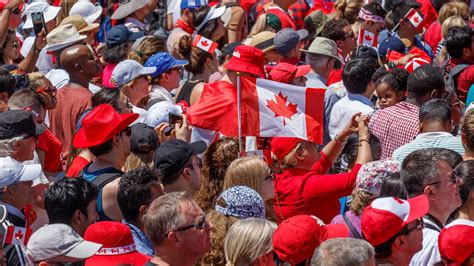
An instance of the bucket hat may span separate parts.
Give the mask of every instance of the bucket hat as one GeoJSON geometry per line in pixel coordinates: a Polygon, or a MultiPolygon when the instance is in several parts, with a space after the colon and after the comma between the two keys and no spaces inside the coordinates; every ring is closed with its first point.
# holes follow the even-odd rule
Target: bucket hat
{"type": "Polygon", "coordinates": [[[39,12],[43,13],[43,15],[45,23],[46,23],[56,18],[56,17],[61,9],[61,7],[52,6],[45,2],[33,2],[25,7],[25,9],[22,16],[26,16],[26,20],[23,26],[23,29],[29,29],[33,28],[33,24],[31,15],[34,13],[39,12]]]}
{"type": "Polygon", "coordinates": [[[240,45],[236,47],[231,58],[224,66],[227,69],[239,72],[249,73],[255,75],[259,77],[265,77],[264,66],[265,61],[263,52],[257,48],[245,45],[240,45]]]}
{"type": "Polygon", "coordinates": [[[102,13],[102,7],[98,5],[95,5],[88,1],[79,1],[74,4],[71,8],[69,12],[69,16],[77,14],[84,18],[87,22],[87,23],[92,24],[99,18],[102,13]]]}
{"type": "Polygon", "coordinates": [[[56,51],[67,47],[85,40],[88,37],[84,35],[80,35],[76,28],[71,24],[67,24],[65,25],[61,25],[56,28],[47,34],[47,43],[46,47],[45,47],[47,51],[56,51]]]}
{"type": "Polygon", "coordinates": [[[301,51],[306,53],[327,56],[332,58],[335,59],[335,68],[338,69],[340,68],[342,64],[338,56],[336,43],[334,41],[327,38],[321,37],[316,37],[311,44],[308,49],[301,49],[301,51]]]}
{"type": "Polygon", "coordinates": [[[96,30],[101,26],[97,23],[88,23],[82,16],[78,14],[68,16],[61,21],[60,25],[72,24],[80,34],[82,33],[86,33],[95,30],[96,30]]]}
{"type": "Polygon", "coordinates": [[[136,11],[139,10],[144,7],[148,4],[148,0],[120,0],[120,6],[116,9],[111,18],[115,20],[118,20],[123,19],[132,14],[136,11]]]}

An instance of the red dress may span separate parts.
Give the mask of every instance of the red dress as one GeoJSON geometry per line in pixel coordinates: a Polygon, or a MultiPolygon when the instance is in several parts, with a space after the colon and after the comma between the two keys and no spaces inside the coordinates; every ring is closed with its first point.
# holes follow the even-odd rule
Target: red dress
{"type": "Polygon", "coordinates": [[[313,215],[324,221],[328,225],[334,217],[339,214],[340,208],[339,198],[350,195],[355,185],[357,174],[361,166],[360,164],[356,164],[351,172],[348,173],[324,175],[328,171],[332,164],[326,156],[321,151],[321,159],[315,163],[310,171],[295,168],[287,169],[281,174],[276,176],[275,187],[274,208],[279,222],[280,222],[293,216],[302,214],[313,215]]]}

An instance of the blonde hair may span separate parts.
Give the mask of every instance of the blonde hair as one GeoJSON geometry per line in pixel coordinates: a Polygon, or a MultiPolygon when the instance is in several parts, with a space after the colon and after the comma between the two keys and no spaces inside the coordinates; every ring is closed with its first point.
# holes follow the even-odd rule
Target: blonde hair
{"type": "Polygon", "coordinates": [[[470,18],[470,11],[469,7],[466,3],[458,1],[454,2],[449,2],[443,5],[440,10],[439,12],[438,19],[440,23],[441,24],[442,24],[449,18],[453,16],[459,16],[464,19],[464,17],[466,17],[470,18]]]}
{"type": "Polygon", "coordinates": [[[277,156],[272,153],[271,155],[272,159],[272,165],[273,169],[276,173],[280,173],[284,170],[289,168],[293,168],[297,165],[298,161],[296,155],[302,148],[302,143],[304,142],[299,142],[293,150],[288,153],[280,162],[277,156]]]}
{"type": "MultiPolygon", "coordinates": [[[[462,27],[467,26],[466,22],[459,16],[452,16],[448,18],[442,23],[442,27],[441,31],[443,39],[447,37],[449,29],[453,28],[454,27],[462,27]]],[[[443,46],[442,50],[440,52],[437,57],[437,60],[440,64],[447,59],[447,50],[446,46],[443,46]]]]}
{"type": "Polygon", "coordinates": [[[42,83],[41,81],[42,79],[46,79],[46,77],[43,73],[37,72],[33,72],[28,74],[28,78],[30,82],[30,86],[34,89],[36,89],[42,83]]]}
{"type": "Polygon", "coordinates": [[[255,262],[260,257],[272,251],[272,236],[277,227],[275,223],[264,219],[254,218],[249,218],[247,219],[241,220],[232,225],[228,231],[224,241],[224,248],[227,266],[240,266],[249,265],[255,262]]]}
{"type": "Polygon", "coordinates": [[[242,157],[233,161],[229,166],[224,177],[223,191],[234,186],[246,186],[253,189],[259,193],[261,193],[262,184],[266,176],[270,173],[270,169],[264,161],[255,156],[249,157],[242,157]]]}
{"type": "Polygon", "coordinates": [[[266,22],[267,18],[267,14],[265,13],[258,17],[256,21],[252,27],[248,37],[251,37],[263,31],[268,30],[266,29],[267,24],[266,22]]]}
{"type": "Polygon", "coordinates": [[[474,109],[470,109],[472,110],[467,111],[463,119],[461,129],[462,134],[465,136],[466,142],[462,144],[464,146],[466,150],[471,152],[474,151],[474,109]]]}
{"type": "MultiPolygon", "coordinates": [[[[223,215],[214,210],[210,210],[206,216],[206,220],[214,226],[211,230],[211,237],[212,249],[201,258],[196,265],[224,265],[225,263],[224,243],[224,239],[230,227],[240,219],[235,217],[223,215]]],[[[220,204],[219,202],[216,204],[220,204]]]]}
{"type": "Polygon", "coordinates": [[[363,214],[362,213],[363,209],[370,204],[375,197],[375,196],[370,193],[366,192],[367,191],[359,190],[355,189],[352,194],[352,200],[350,204],[350,210],[357,215],[363,214]]]}
{"type": "Polygon", "coordinates": [[[348,20],[350,24],[354,24],[357,20],[358,15],[361,8],[364,4],[363,0],[338,0],[335,4],[335,8],[337,12],[338,16],[338,19],[344,19],[348,20]]]}
{"type": "Polygon", "coordinates": [[[166,44],[164,40],[156,36],[146,36],[140,43],[136,49],[130,51],[128,58],[134,60],[138,62],[142,65],[144,65],[149,58],[153,55],[159,52],[166,52],[166,44]]]}

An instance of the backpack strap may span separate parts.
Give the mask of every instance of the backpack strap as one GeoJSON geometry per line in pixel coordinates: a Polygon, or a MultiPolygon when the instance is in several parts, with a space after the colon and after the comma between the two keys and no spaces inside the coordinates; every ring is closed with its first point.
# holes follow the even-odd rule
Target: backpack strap
{"type": "Polygon", "coordinates": [[[121,176],[121,174],[117,173],[103,173],[95,178],[92,182],[93,184],[97,186],[99,190],[101,190],[109,183],[113,181],[121,176]]]}
{"type": "Polygon", "coordinates": [[[354,237],[354,238],[359,239],[363,239],[361,235],[358,232],[350,221],[345,212],[345,213],[342,214],[342,216],[346,224],[349,228],[354,237]]]}
{"type": "Polygon", "coordinates": [[[454,77],[458,75],[463,72],[463,70],[467,68],[470,65],[466,64],[459,64],[457,65],[450,70],[449,74],[454,80],[454,77]]]}

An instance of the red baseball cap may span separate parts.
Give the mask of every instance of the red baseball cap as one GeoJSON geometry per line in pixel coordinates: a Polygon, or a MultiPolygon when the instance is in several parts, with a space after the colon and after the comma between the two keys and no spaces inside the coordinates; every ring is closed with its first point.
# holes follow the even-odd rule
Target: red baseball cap
{"type": "Polygon", "coordinates": [[[94,255],[86,260],[85,266],[93,265],[111,266],[127,264],[134,265],[144,265],[150,258],[149,256],[139,253],[136,248],[130,228],[126,225],[119,222],[99,222],[89,226],[85,232],[84,239],[90,241],[101,244],[104,246],[94,255]]]}
{"type": "Polygon", "coordinates": [[[460,265],[474,253],[474,221],[463,219],[457,219],[443,228],[438,238],[438,245],[441,256],[449,262],[453,262],[452,264],[456,265],[460,265]]]}
{"type": "Polygon", "coordinates": [[[259,77],[265,77],[264,67],[265,61],[263,52],[257,48],[245,45],[240,45],[236,47],[230,60],[226,63],[224,67],[230,70],[247,73],[253,74],[259,77]]]}
{"type": "Polygon", "coordinates": [[[429,207],[429,203],[427,198],[424,194],[416,197],[404,200],[393,197],[387,197],[375,199],[369,206],[365,208],[362,215],[361,224],[362,233],[367,241],[374,246],[379,245],[387,241],[401,231],[404,226],[417,219],[422,217],[428,213],[429,207]]]}
{"type": "Polygon", "coordinates": [[[271,151],[278,159],[280,161],[297,146],[300,142],[304,141],[303,139],[288,137],[275,137],[272,139],[271,146],[271,151]]]}
{"type": "Polygon", "coordinates": [[[337,224],[325,225],[316,217],[308,215],[296,215],[282,222],[275,231],[272,240],[274,251],[282,261],[291,263],[292,264],[297,264],[312,256],[316,248],[323,242],[328,239],[349,236],[349,230],[345,224],[337,224]]]}
{"type": "Polygon", "coordinates": [[[82,120],[82,126],[73,139],[73,146],[76,148],[87,148],[103,144],[121,131],[125,129],[133,122],[137,119],[139,115],[134,113],[128,114],[119,114],[111,105],[105,104],[101,104],[88,113],[82,120]]]}
{"type": "Polygon", "coordinates": [[[310,65],[304,65],[296,66],[292,64],[281,62],[283,63],[279,63],[273,67],[269,73],[269,79],[275,81],[285,83],[291,83],[291,81],[295,78],[299,77],[304,76],[309,73],[311,69],[310,65]]]}

